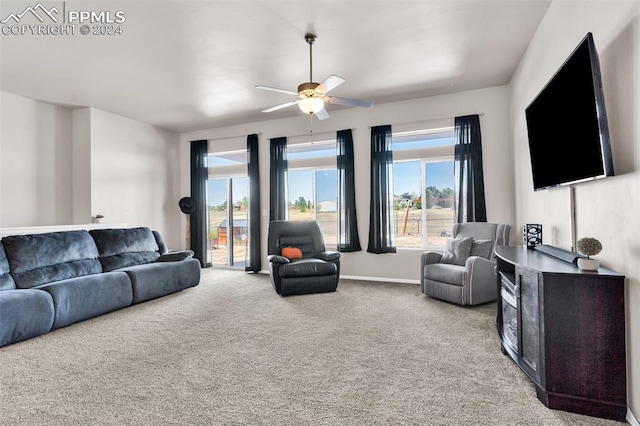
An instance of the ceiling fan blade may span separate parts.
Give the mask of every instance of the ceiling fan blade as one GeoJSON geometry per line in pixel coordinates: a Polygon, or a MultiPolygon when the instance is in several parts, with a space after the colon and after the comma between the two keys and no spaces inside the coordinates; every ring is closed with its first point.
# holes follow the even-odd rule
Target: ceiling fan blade
{"type": "Polygon", "coordinates": [[[349,106],[354,107],[362,107],[369,108],[373,106],[373,102],[355,99],[336,97],[326,97],[326,102],[334,104],[349,106]]]}
{"type": "Polygon", "coordinates": [[[345,79],[335,75],[330,75],[315,89],[317,92],[326,93],[345,82],[345,79]]]}
{"type": "Polygon", "coordinates": [[[296,92],[290,91],[288,90],[270,87],[269,86],[257,85],[258,86],[253,86],[258,89],[272,91],[296,96],[299,94],[296,92]]]}
{"type": "Polygon", "coordinates": [[[297,101],[294,101],[286,103],[267,109],[266,109],[261,112],[267,113],[271,112],[288,107],[294,105],[295,105],[299,102],[297,101]]]}
{"type": "Polygon", "coordinates": [[[319,120],[324,120],[330,117],[329,116],[329,115],[325,108],[324,108],[321,110],[314,114],[318,119],[319,120]]]}

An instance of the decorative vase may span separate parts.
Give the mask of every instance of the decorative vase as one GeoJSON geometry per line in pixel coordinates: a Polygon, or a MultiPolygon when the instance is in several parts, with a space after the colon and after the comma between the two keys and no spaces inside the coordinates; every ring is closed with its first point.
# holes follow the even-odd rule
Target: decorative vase
{"type": "Polygon", "coordinates": [[[597,259],[583,258],[579,258],[577,264],[580,270],[593,271],[597,270],[599,266],[599,262],[597,259]]]}

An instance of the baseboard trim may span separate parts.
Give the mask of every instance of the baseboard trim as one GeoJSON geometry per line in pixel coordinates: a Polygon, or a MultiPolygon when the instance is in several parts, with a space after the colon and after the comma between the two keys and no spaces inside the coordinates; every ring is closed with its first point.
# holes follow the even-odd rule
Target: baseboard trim
{"type": "Polygon", "coordinates": [[[345,275],[340,274],[340,279],[346,279],[364,281],[385,282],[407,284],[420,284],[420,280],[414,280],[391,278],[386,278],[365,276],[345,275]]]}
{"type": "Polygon", "coordinates": [[[632,426],[640,426],[640,423],[638,419],[634,414],[630,408],[628,408],[627,411],[626,421],[632,426]]]}
{"type": "MultiPolygon", "coordinates": [[[[420,280],[412,280],[392,278],[387,278],[364,276],[348,275],[344,275],[340,274],[340,279],[345,279],[361,281],[386,282],[406,284],[420,284],[420,280]]],[[[269,275],[269,270],[262,270],[258,273],[269,275]]]]}

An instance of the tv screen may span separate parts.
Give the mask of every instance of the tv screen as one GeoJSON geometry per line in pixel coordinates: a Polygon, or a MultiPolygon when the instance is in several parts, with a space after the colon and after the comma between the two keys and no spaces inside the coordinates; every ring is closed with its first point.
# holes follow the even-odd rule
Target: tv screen
{"type": "Polygon", "coordinates": [[[525,111],[532,168],[534,191],[614,175],[599,63],[592,34],[588,33],[579,45],[525,111]]]}

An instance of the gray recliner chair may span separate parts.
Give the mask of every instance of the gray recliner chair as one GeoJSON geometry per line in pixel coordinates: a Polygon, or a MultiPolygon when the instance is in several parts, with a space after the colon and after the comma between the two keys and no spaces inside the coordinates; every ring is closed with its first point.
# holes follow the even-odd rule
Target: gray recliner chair
{"type": "Polygon", "coordinates": [[[283,296],[328,292],[332,292],[336,290],[338,284],[340,268],[340,252],[326,251],[322,233],[317,222],[312,220],[297,221],[278,220],[269,222],[268,237],[268,259],[270,263],[270,280],[276,292],[283,296]],[[296,259],[290,259],[282,255],[282,248],[298,248],[301,252],[303,257],[296,259]]]}
{"type": "Polygon", "coordinates": [[[494,269],[495,265],[495,259],[494,248],[499,245],[509,245],[510,225],[475,222],[454,224],[452,233],[453,239],[447,242],[447,248],[443,254],[435,252],[426,252],[422,254],[420,278],[421,284],[421,292],[431,297],[462,305],[475,305],[497,300],[497,283],[494,269]]]}

